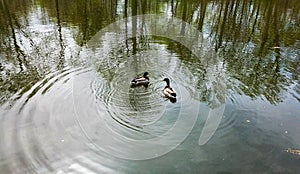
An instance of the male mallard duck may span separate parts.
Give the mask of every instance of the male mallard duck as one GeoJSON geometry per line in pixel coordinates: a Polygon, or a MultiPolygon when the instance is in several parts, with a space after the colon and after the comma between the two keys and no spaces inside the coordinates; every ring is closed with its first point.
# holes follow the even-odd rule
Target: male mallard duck
{"type": "Polygon", "coordinates": [[[131,88],[133,88],[139,86],[145,86],[143,87],[147,88],[149,83],[150,83],[150,80],[148,76],[148,72],[144,72],[143,76],[141,77],[134,78],[131,82],[131,88]]]}
{"type": "Polygon", "coordinates": [[[176,103],[176,96],[177,96],[175,91],[174,89],[170,87],[170,80],[168,78],[164,78],[163,81],[165,81],[167,85],[164,87],[163,92],[166,98],[167,97],[169,100],[170,98],[170,101],[174,103],[175,101],[176,103]]]}

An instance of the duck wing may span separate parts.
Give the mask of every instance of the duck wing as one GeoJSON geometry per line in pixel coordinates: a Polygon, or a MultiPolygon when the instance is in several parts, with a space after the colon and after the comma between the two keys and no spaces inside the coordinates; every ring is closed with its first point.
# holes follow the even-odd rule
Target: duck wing
{"type": "Polygon", "coordinates": [[[137,81],[147,81],[149,80],[144,77],[140,77],[135,80],[137,81]]]}
{"type": "Polygon", "coordinates": [[[131,81],[131,83],[136,85],[141,84],[148,84],[149,83],[149,79],[148,79],[144,77],[138,77],[140,78],[136,78],[131,81]]]}
{"type": "Polygon", "coordinates": [[[165,87],[164,92],[164,94],[168,97],[176,98],[174,97],[176,97],[176,93],[175,92],[172,88],[168,87],[165,87]]]}

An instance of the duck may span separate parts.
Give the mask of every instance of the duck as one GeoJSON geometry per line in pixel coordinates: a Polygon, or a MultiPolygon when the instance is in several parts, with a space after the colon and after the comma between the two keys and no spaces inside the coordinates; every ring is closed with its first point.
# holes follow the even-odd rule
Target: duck
{"type": "Polygon", "coordinates": [[[144,72],[143,75],[143,76],[135,78],[131,81],[131,88],[137,87],[140,86],[145,86],[143,87],[147,88],[150,82],[150,80],[148,76],[149,73],[148,72],[144,72]]]}
{"type": "Polygon", "coordinates": [[[166,86],[164,87],[163,92],[166,98],[168,98],[173,104],[174,102],[175,104],[177,95],[174,89],[172,88],[171,88],[170,84],[170,80],[169,78],[165,78],[162,80],[166,82],[166,86]]]}

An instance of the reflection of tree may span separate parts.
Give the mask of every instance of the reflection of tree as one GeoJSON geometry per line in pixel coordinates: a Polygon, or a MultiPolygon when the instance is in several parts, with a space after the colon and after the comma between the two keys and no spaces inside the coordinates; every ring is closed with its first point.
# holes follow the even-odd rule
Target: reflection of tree
{"type": "Polygon", "coordinates": [[[213,51],[209,53],[205,53],[205,57],[198,57],[193,54],[190,50],[181,44],[172,40],[160,37],[155,37],[155,39],[160,40],[167,45],[167,49],[178,54],[180,62],[176,68],[177,73],[181,71],[186,67],[191,74],[192,72],[191,76],[185,73],[185,81],[180,84],[184,86],[191,94],[193,98],[209,104],[211,108],[215,108],[226,102],[225,101],[225,93],[226,88],[224,84],[225,80],[223,76],[224,73],[222,72],[224,69],[220,63],[220,60],[216,59],[216,54],[212,53],[213,51]]]}
{"type": "Polygon", "coordinates": [[[198,30],[202,32],[204,22],[206,10],[207,8],[207,2],[206,0],[202,0],[200,6],[199,17],[198,30]]]}
{"type": "Polygon", "coordinates": [[[230,58],[232,59],[227,59],[227,67],[229,75],[238,80],[239,81],[236,85],[235,83],[230,84],[233,89],[237,87],[245,94],[253,98],[258,97],[264,97],[272,103],[277,103],[281,101],[281,93],[289,84],[285,76],[279,72],[279,68],[280,64],[279,59],[275,59],[275,61],[266,61],[262,58],[256,57],[252,57],[248,54],[245,55],[241,54],[237,54],[236,57],[230,58]]]}
{"type": "MultiPolygon", "coordinates": [[[[100,0],[102,1],[94,0],[86,0],[84,1],[80,0],[76,0],[71,2],[68,0],[58,0],[58,6],[61,12],[60,15],[60,20],[66,22],[63,24],[71,24],[75,26],[78,26],[79,30],[74,36],[78,44],[82,46],[94,35],[101,29],[116,20],[117,6],[117,0],[100,0]]],[[[53,6],[56,0],[42,0],[41,5],[46,8],[50,16],[56,18],[57,14],[56,10],[53,6]]]]}
{"type": "MultiPolygon", "coordinates": [[[[291,83],[288,76],[290,64],[294,64],[294,60],[289,57],[299,56],[299,52],[288,54],[286,47],[291,47],[297,50],[298,48],[294,46],[300,36],[300,27],[294,24],[299,23],[299,13],[300,5],[293,1],[262,1],[258,0],[252,1],[235,0],[231,1],[225,0],[223,1],[206,1],[201,3],[199,9],[203,11],[211,11],[215,13],[207,14],[206,18],[208,21],[205,25],[209,30],[202,30],[201,17],[198,24],[198,29],[211,34],[215,44],[216,49],[225,59],[227,71],[228,75],[239,80],[238,88],[245,94],[253,98],[261,96],[265,98],[272,103],[277,103],[281,101],[283,96],[282,93],[291,83]],[[215,2],[214,6],[204,5],[208,10],[203,10],[202,6],[206,3],[215,2]]],[[[183,11],[181,14],[190,16],[183,11]]],[[[232,88],[235,88],[234,84],[231,84],[232,88]]]]}
{"type": "MultiPolygon", "coordinates": [[[[300,53],[286,54],[288,50],[284,47],[291,47],[297,50],[298,48],[293,46],[299,37],[300,29],[295,23],[299,23],[299,11],[300,5],[294,3],[297,1],[285,1],[282,7],[283,1],[262,1],[258,0],[252,1],[235,0],[231,1],[226,0],[222,1],[201,1],[200,4],[192,1],[187,2],[182,0],[175,4],[180,6],[173,12],[175,16],[193,24],[193,20],[199,22],[194,24],[205,33],[210,32],[215,44],[216,49],[225,60],[228,75],[239,80],[238,84],[228,84],[234,88],[238,88],[245,94],[253,98],[260,97],[265,98],[272,103],[277,103],[281,101],[283,96],[283,92],[291,83],[287,74],[290,73],[289,68],[294,61],[288,57],[298,56],[300,53]],[[197,9],[198,19],[189,19],[196,11],[197,9]],[[215,12],[212,14],[205,14],[206,11],[215,12]],[[204,15],[209,22],[204,23],[204,15]],[[203,22],[205,27],[211,30],[203,30],[203,22]],[[198,5],[199,8],[192,7],[198,5]],[[214,3],[213,7],[210,2],[214,3]]],[[[182,54],[182,48],[173,47],[174,43],[168,43],[170,50],[177,52],[183,57],[187,57],[187,62],[191,62],[197,64],[202,61],[192,59],[190,55],[186,55],[182,54]]],[[[185,34],[185,26],[181,24],[181,35],[185,34]]],[[[198,75],[200,80],[203,74],[203,72],[198,75]]],[[[299,74],[297,71],[293,73],[299,74]]]]}
{"type": "Polygon", "coordinates": [[[57,23],[59,36],[59,40],[60,50],[61,48],[60,53],[60,57],[59,55],[60,60],[58,65],[58,69],[61,69],[63,67],[64,61],[64,55],[65,47],[63,42],[62,29],[60,17],[60,11],[59,7],[58,0],[55,1],[55,2],[57,14],[57,23]]]}
{"type": "MultiPolygon", "coordinates": [[[[286,61],[283,60],[281,47],[293,46],[296,41],[297,36],[300,37],[299,30],[299,26],[293,24],[299,23],[299,19],[298,15],[300,6],[295,0],[284,1],[278,0],[256,0],[252,1],[242,0],[225,0],[221,1],[207,0],[195,1],[197,0],[180,0],[168,2],[126,0],[124,3],[124,16],[136,15],[148,13],[158,13],[162,12],[166,13],[166,6],[171,9],[172,16],[179,18],[196,26],[199,30],[210,34],[216,49],[225,59],[225,65],[227,68],[227,74],[239,80],[238,87],[245,94],[254,98],[259,96],[263,96],[272,103],[276,103],[282,100],[282,91],[289,82],[281,70],[286,65],[286,61]],[[284,2],[284,6],[280,5],[284,2]]],[[[112,8],[113,14],[116,13],[116,7],[119,2],[112,2],[103,1],[105,5],[100,7],[98,3],[91,0],[82,5],[82,2],[76,3],[70,7],[64,8],[64,2],[61,2],[62,9],[66,10],[64,18],[71,18],[71,22],[83,29],[81,29],[84,41],[94,34],[93,30],[100,29],[106,25],[103,21],[114,21],[116,16],[109,14],[107,10],[101,10],[101,14],[95,14],[96,8],[112,8]],[[75,12],[78,16],[77,17],[68,15],[75,12]],[[82,11],[78,10],[79,6],[82,7],[82,11]]],[[[128,47],[128,40],[126,40],[126,46],[128,50],[131,48],[134,55],[142,45],[145,40],[141,38],[134,37],[130,39],[131,47],[128,47]]],[[[170,48],[187,58],[186,62],[199,62],[195,64],[201,66],[201,61],[192,59],[190,55],[186,55],[182,52],[182,48],[172,47],[171,41],[167,41],[170,48]]],[[[185,23],[181,23],[181,31],[177,34],[187,35],[185,23]]],[[[136,26],[137,21],[132,20],[132,32],[139,30],[136,26]]],[[[198,79],[205,77],[205,73],[200,73],[198,79]]],[[[199,81],[199,85],[204,84],[199,81]]],[[[195,75],[198,75],[196,70],[195,75]]]]}
{"type": "MultiPolygon", "coordinates": [[[[35,66],[30,63],[28,56],[22,49],[20,43],[17,33],[21,31],[21,23],[14,13],[19,12],[16,9],[19,5],[28,2],[22,2],[16,1],[16,3],[12,5],[4,0],[0,4],[0,11],[2,11],[1,16],[2,16],[0,26],[2,30],[0,31],[1,41],[1,48],[0,46],[1,53],[0,55],[2,60],[0,60],[6,64],[12,64],[16,66],[9,68],[11,69],[3,68],[1,69],[0,88],[0,95],[1,93],[0,103],[2,103],[11,97],[11,95],[18,93],[20,96],[24,93],[41,78],[38,73],[35,66]]],[[[26,11],[27,7],[21,9],[26,11]]]]}
{"type": "MultiPolygon", "coordinates": [[[[285,40],[284,35],[290,35],[290,33],[284,31],[286,26],[291,26],[290,20],[294,14],[291,14],[290,18],[286,18],[282,19],[283,14],[285,15],[289,14],[287,6],[280,6],[279,1],[254,1],[253,4],[253,9],[243,9],[251,5],[252,5],[250,1],[243,1],[241,6],[234,6],[241,9],[234,9],[233,16],[225,26],[221,25],[218,39],[223,41],[222,43],[218,42],[217,49],[222,50],[222,54],[226,59],[228,73],[232,76],[240,81],[239,87],[243,92],[245,94],[253,98],[261,96],[265,98],[272,103],[279,103],[282,99],[282,91],[291,84],[287,76],[287,72],[281,70],[287,65],[283,59],[290,59],[286,56],[282,56],[281,52],[283,52],[282,47],[293,46],[289,44],[284,44],[285,40]],[[223,35],[222,30],[229,33],[223,35]],[[241,11],[240,14],[235,11],[241,11]],[[247,30],[251,27],[251,31],[247,30]]],[[[225,19],[228,15],[224,9],[223,17],[225,19]]],[[[294,8],[299,10],[299,6],[294,8]]],[[[292,42],[295,43],[296,39],[292,42]]]]}
{"type": "MultiPolygon", "coordinates": [[[[121,1],[115,0],[89,0],[85,1],[79,0],[70,1],[66,0],[58,0],[36,1],[36,5],[42,8],[45,16],[47,12],[56,25],[58,37],[50,37],[49,41],[42,44],[36,42],[34,37],[25,29],[29,24],[30,17],[28,15],[34,2],[27,0],[15,0],[11,2],[7,0],[0,0],[0,46],[1,94],[10,90],[13,95],[20,88],[35,83],[38,79],[42,78],[49,69],[60,69],[64,66],[66,57],[64,53],[67,46],[62,28],[67,27],[75,28],[72,34],[79,46],[84,46],[89,39],[102,28],[115,21],[119,17],[153,13],[164,14],[171,12],[170,16],[179,18],[193,25],[209,37],[217,52],[224,58],[223,62],[227,74],[230,78],[237,79],[236,83],[228,84],[232,88],[238,88],[245,94],[253,98],[263,97],[272,103],[277,103],[281,101],[283,96],[282,92],[292,83],[299,83],[299,60],[294,57],[299,57],[300,20],[299,16],[300,4],[298,0],[200,0],[174,0],[170,1],[130,0],[121,1]],[[29,52],[24,49],[23,42],[29,42],[33,51],[29,52]],[[43,45],[54,43],[55,48],[50,48],[43,45]],[[59,53],[53,54],[51,49],[58,49],[59,53]],[[52,64],[44,60],[55,59],[52,64]],[[31,82],[26,85],[26,81],[31,82]],[[43,68],[39,68],[42,64],[43,68]]],[[[206,89],[203,79],[207,78],[208,64],[194,57],[172,41],[166,41],[168,49],[182,55],[182,62],[193,63],[194,67],[190,70],[198,80],[197,85],[198,89],[206,89]]],[[[126,53],[133,54],[148,48],[144,46],[147,41],[142,37],[126,39],[126,53]]],[[[133,21],[127,26],[131,32],[144,32],[143,28],[136,28],[139,21],[133,21]]],[[[186,23],[182,23],[180,32],[175,34],[193,38],[186,27],[186,23]]],[[[208,96],[209,91],[202,90],[203,96],[208,96]]],[[[295,91],[299,90],[299,85],[295,85],[295,91]]],[[[300,98],[297,92],[293,96],[300,98]]]]}

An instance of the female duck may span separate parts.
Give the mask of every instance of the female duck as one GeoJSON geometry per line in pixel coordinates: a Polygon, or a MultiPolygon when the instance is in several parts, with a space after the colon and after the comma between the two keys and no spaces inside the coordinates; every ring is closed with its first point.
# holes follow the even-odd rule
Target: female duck
{"type": "Polygon", "coordinates": [[[176,102],[176,96],[177,96],[175,91],[174,89],[170,87],[170,80],[167,78],[165,78],[162,80],[166,82],[166,86],[164,88],[163,92],[166,98],[171,99],[169,100],[173,103],[176,102]]]}
{"type": "Polygon", "coordinates": [[[148,76],[148,72],[144,72],[143,76],[141,77],[134,78],[131,82],[131,88],[137,87],[140,86],[145,86],[143,87],[147,88],[149,83],[150,83],[150,80],[148,76]]]}

